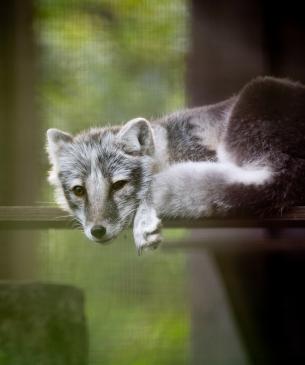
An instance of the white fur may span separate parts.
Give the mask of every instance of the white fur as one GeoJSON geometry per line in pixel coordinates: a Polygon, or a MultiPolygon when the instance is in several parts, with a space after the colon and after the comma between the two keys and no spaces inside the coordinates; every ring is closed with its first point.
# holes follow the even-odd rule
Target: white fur
{"type": "Polygon", "coordinates": [[[183,130],[183,133],[191,133],[200,139],[201,143],[210,150],[217,151],[217,162],[187,162],[170,164],[173,160],[168,157],[174,152],[167,150],[176,143],[168,138],[180,138],[183,146],[184,136],[171,135],[164,124],[151,124],[143,118],[136,118],[126,123],[117,134],[107,129],[94,129],[73,138],[69,134],[56,130],[49,130],[48,135],[48,151],[52,168],[49,179],[56,189],[57,200],[64,209],[70,212],[58,173],[64,171],[65,186],[86,185],[86,203],[81,198],[70,196],[74,216],[80,221],[88,238],[96,241],[91,232],[93,225],[102,225],[106,230],[105,234],[98,242],[105,242],[115,237],[133,221],[133,233],[138,253],[147,248],[156,248],[161,240],[161,222],[158,216],[195,218],[212,216],[216,209],[225,214],[230,208],[223,195],[224,187],[237,183],[248,185],[261,185],[272,179],[273,174],[266,161],[255,155],[255,161],[249,161],[242,166],[238,166],[230,154],[224,147],[223,141],[235,99],[231,99],[233,104],[229,104],[221,116],[208,107],[201,110],[196,109],[188,120],[194,128],[183,130]],[[137,184],[130,176],[130,170],[135,162],[140,162],[141,174],[141,184],[137,184]],[[75,169],[73,176],[78,176],[78,163],[70,164],[76,160],[88,163],[86,173],[79,171],[80,179],[74,179],[70,175],[71,169],[75,169]],[[131,180],[121,189],[111,194],[111,184],[117,181],[126,179],[131,180]],[[103,166],[112,170],[102,176],[101,157],[110,155],[115,157],[108,157],[112,163],[103,166]],[[90,141],[91,136],[100,132],[101,139],[96,142],[96,138],[90,141]],[[65,147],[69,145],[68,153],[65,147]],[[124,158],[124,163],[119,162],[124,158]]]}
{"type": "Polygon", "coordinates": [[[264,163],[263,159],[258,158],[254,161],[250,161],[246,164],[242,166],[237,166],[232,158],[225,148],[223,144],[219,144],[217,151],[217,160],[218,158],[220,168],[227,174],[227,181],[232,183],[239,182],[248,185],[250,184],[259,185],[263,184],[272,177],[272,173],[270,167],[267,166],[267,163],[264,163]]]}
{"type": "Polygon", "coordinates": [[[151,155],[154,151],[154,146],[153,135],[151,127],[149,122],[145,119],[141,117],[138,117],[127,122],[122,128],[119,132],[117,138],[123,147],[124,151],[128,153],[143,153],[151,155]],[[140,142],[139,136],[144,129],[147,133],[142,145],[140,142]]]}
{"type": "Polygon", "coordinates": [[[143,249],[150,248],[156,248],[161,241],[162,240],[160,232],[161,230],[161,222],[157,215],[156,210],[151,206],[153,205],[143,202],[138,208],[135,216],[133,230],[134,238],[138,253],[140,255],[143,249]]]}
{"type": "Polygon", "coordinates": [[[195,133],[196,137],[200,138],[201,141],[204,146],[211,150],[216,150],[220,140],[220,129],[215,127],[218,125],[214,122],[216,121],[211,118],[206,118],[203,122],[200,117],[199,119],[198,117],[194,117],[190,122],[197,126],[197,132],[195,133]]]}
{"type": "Polygon", "coordinates": [[[232,110],[236,101],[236,97],[233,99],[232,97],[231,105],[224,110],[220,119],[219,115],[215,116],[210,110],[214,106],[207,106],[203,108],[199,116],[191,117],[190,123],[196,126],[195,136],[199,138],[202,144],[210,150],[215,151],[217,150],[223,138],[223,136],[227,128],[227,125],[232,112],[232,110]]]}
{"type": "Polygon", "coordinates": [[[257,169],[241,168],[227,161],[225,162],[189,162],[176,164],[161,172],[155,176],[153,187],[153,194],[154,204],[159,215],[166,216],[179,216],[192,217],[209,216],[213,214],[213,208],[215,205],[222,206],[223,211],[231,207],[225,207],[221,199],[215,201],[213,190],[218,187],[213,186],[215,182],[225,185],[237,183],[258,185],[263,184],[272,177],[271,172],[266,168],[257,169]]]}
{"type": "Polygon", "coordinates": [[[155,148],[154,158],[155,162],[155,172],[161,171],[162,170],[169,166],[168,149],[168,145],[167,134],[165,128],[160,125],[156,124],[157,125],[152,125],[155,148]]]}

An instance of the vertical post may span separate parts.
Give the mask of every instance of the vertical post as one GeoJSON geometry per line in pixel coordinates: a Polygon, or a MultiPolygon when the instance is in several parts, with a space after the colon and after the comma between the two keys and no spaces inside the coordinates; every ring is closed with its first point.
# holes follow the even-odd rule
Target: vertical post
{"type": "MultiPolygon", "coordinates": [[[[39,187],[39,127],[35,114],[35,52],[33,26],[33,5],[31,0],[13,0],[2,2],[0,15],[0,168],[0,205],[19,205],[33,203],[39,187]]],[[[24,272],[28,271],[31,264],[32,249],[28,242],[33,242],[35,236],[28,232],[22,232],[16,233],[7,231],[0,234],[0,277],[7,278],[22,276],[24,272]]]]}
{"type": "MultiPolygon", "coordinates": [[[[266,1],[256,0],[245,1],[237,0],[204,1],[192,0],[192,50],[189,58],[187,85],[190,105],[200,105],[215,102],[230,96],[253,77],[266,74],[283,77],[288,77],[305,83],[305,69],[304,65],[305,55],[304,43],[305,39],[305,26],[302,16],[301,3],[296,0],[283,4],[275,0],[266,1]]],[[[214,262],[227,289],[251,363],[256,364],[273,364],[304,363],[305,319],[304,311],[305,295],[302,289],[305,272],[305,251],[296,252],[235,252],[230,254],[214,255],[214,262]]],[[[201,319],[206,300],[194,293],[202,290],[204,278],[202,274],[208,275],[202,267],[205,263],[203,259],[191,257],[194,300],[196,304],[193,311],[193,323],[194,333],[197,337],[194,343],[194,364],[202,364],[204,345],[201,340],[204,339],[204,323],[201,319]]],[[[296,232],[289,231],[288,236],[293,241],[293,235],[304,235],[304,232],[296,232]]]]}
{"type": "Polygon", "coordinates": [[[252,78],[263,73],[264,61],[262,49],[262,37],[261,10],[257,0],[244,1],[240,0],[221,0],[217,1],[209,0],[202,1],[198,0],[191,0],[191,28],[191,51],[188,59],[187,76],[187,93],[189,106],[199,106],[217,102],[229,97],[236,92],[248,81],[252,78]]]}
{"type": "MultiPolygon", "coordinates": [[[[239,0],[221,0],[216,2],[212,0],[192,0],[191,5],[192,46],[187,65],[187,93],[189,106],[198,106],[217,102],[230,97],[252,78],[263,73],[264,61],[262,46],[262,35],[261,10],[258,1],[254,0],[247,1],[239,0]]],[[[195,252],[189,256],[189,262],[191,281],[192,311],[192,365],[199,365],[206,363],[221,365],[225,363],[244,364],[248,363],[233,321],[232,310],[229,306],[223,285],[223,271],[219,270],[219,262],[218,257],[207,252],[195,252]]]]}

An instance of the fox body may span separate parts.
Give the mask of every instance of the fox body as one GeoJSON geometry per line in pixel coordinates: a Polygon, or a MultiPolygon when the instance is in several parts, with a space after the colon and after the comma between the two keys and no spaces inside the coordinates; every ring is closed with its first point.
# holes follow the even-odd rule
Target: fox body
{"type": "Polygon", "coordinates": [[[47,147],[52,168],[49,177],[51,184],[55,186],[57,202],[80,222],[88,238],[100,242],[105,242],[113,238],[126,227],[133,224],[135,242],[139,252],[146,247],[156,247],[160,241],[160,218],[196,218],[217,215],[225,216],[234,212],[261,215],[281,212],[285,207],[305,202],[305,87],[299,83],[268,77],[260,77],[250,82],[236,95],[221,103],[177,112],[151,122],[141,118],[133,119],[121,127],[97,128],[72,136],[56,129],[47,130],[48,142],[47,147]]]}

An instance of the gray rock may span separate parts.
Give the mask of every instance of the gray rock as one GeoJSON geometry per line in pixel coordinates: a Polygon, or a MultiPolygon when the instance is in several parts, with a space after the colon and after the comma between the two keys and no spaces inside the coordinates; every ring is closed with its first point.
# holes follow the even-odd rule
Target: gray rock
{"type": "Polygon", "coordinates": [[[84,298],[81,290],[70,286],[40,283],[26,283],[0,282],[0,365],[87,365],[88,345],[86,323],[84,313],[84,298]]]}

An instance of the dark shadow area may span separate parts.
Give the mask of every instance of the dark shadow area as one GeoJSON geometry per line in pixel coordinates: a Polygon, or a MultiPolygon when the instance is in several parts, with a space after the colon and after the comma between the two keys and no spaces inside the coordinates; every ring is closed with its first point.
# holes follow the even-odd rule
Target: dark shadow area
{"type": "MultiPolygon", "coordinates": [[[[243,1],[239,0],[221,1],[208,1],[192,0],[192,49],[188,62],[188,76],[187,80],[189,105],[199,105],[216,102],[227,98],[237,91],[250,79],[259,75],[269,75],[289,78],[305,83],[305,51],[304,47],[305,33],[305,24],[301,2],[293,1],[286,3],[275,1],[243,1]]],[[[242,340],[245,345],[251,364],[274,364],[305,363],[305,319],[304,312],[305,296],[303,286],[305,275],[305,254],[302,250],[298,252],[239,252],[213,255],[214,261],[225,284],[240,331],[242,340]]],[[[197,259],[194,263],[199,275],[193,267],[193,280],[197,282],[196,291],[202,287],[200,275],[200,264],[197,259]]],[[[199,340],[194,349],[194,364],[202,364],[202,354],[199,340]]],[[[200,326],[196,320],[200,313],[200,309],[194,312],[193,323],[200,337],[200,326]]],[[[294,234],[291,230],[287,235],[293,244],[294,234]]],[[[299,238],[304,237],[304,232],[297,232],[299,238]]]]}

